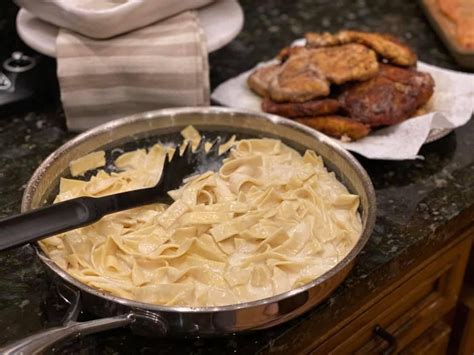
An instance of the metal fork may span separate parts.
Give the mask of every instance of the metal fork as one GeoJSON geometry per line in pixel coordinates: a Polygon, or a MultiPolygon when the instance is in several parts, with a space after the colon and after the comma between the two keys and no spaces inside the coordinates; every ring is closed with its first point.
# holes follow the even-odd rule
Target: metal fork
{"type": "Polygon", "coordinates": [[[155,186],[96,198],[90,197],[79,197],[0,220],[0,251],[36,241],[53,235],[71,230],[91,224],[99,220],[105,215],[153,203],[168,203],[173,202],[167,192],[178,188],[185,178],[196,172],[202,163],[211,163],[216,168],[221,165],[229,150],[219,155],[220,137],[215,140],[207,153],[204,148],[206,139],[202,138],[194,152],[190,143],[186,145],[182,154],[179,153],[179,146],[175,151],[172,157],[166,157],[160,179],[155,186]]]}

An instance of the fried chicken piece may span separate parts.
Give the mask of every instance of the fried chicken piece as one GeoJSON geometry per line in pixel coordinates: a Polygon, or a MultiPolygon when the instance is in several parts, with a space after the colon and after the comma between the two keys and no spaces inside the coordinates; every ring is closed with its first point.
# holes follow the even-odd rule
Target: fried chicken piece
{"type": "Polygon", "coordinates": [[[306,125],[332,137],[345,139],[356,140],[360,139],[368,135],[370,131],[370,127],[364,124],[351,119],[350,118],[336,115],[328,115],[326,116],[322,116],[301,118],[297,118],[296,121],[306,125]]]}
{"type": "Polygon", "coordinates": [[[319,33],[309,32],[305,34],[306,41],[309,48],[327,47],[350,43],[358,43],[367,46],[392,63],[403,66],[412,66],[416,64],[417,58],[415,53],[398,39],[391,35],[367,32],[343,30],[335,34],[325,33],[319,33]]]}
{"type": "Polygon", "coordinates": [[[419,72],[414,69],[406,69],[389,65],[381,64],[378,76],[367,81],[353,84],[344,89],[342,93],[339,97],[339,101],[343,108],[349,115],[353,119],[373,127],[396,124],[405,120],[413,116],[418,108],[426,104],[432,95],[434,87],[434,82],[430,74],[419,72]]]}
{"type": "Polygon", "coordinates": [[[277,75],[281,69],[281,64],[273,64],[266,66],[259,67],[247,78],[247,83],[251,90],[261,97],[264,97],[268,95],[268,88],[270,83],[277,75]]]}
{"type": "Polygon", "coordinates": [[[327,32],[320,33],[318,32],[307,32],[305,34],[306,46],[309,48],[315,48],[335,46],[351,42],[346,40],[348,39],[342,38],[339,34],[340,32],[334,34],[327,32]]]}
{"type": "Polygon", "coordinates": [[[429,113],[429,110],[427,106],[422,106],[416,110],[413,115],[413,117],[421,116],[426,114],[429,113]]]}
{"type": "Polygon", "coordinates": [[[327,99],[313,100],[300,103],[278,103],[273,101],[269,98],[264,98],[262,102],[262,111],[279,115],[284,117],[291,118],[325,115],[336,113],[340,107],[338,100],[334,99],[327,99]]]}
{"type": "Polygon", "coordinates": [[[316,65],[320,69],[330,82],[337,84],[341,84],[348,81],[355,80],[366,80],[376,75],[378,68],[378,64],[375,52],[362,45],[356,44],[348,44],[327,48],[310,49],[300,46],[289,47],[285,48],[279,53],[278,58],[283,61],[287,60],[289,57],[301,55],[310,55],[312,63],[316,65]]]}
{"type": "Polygon", "coordinates": [[[302,48],[293,52],[282,66],[281,71],[271,82],[269,88],[270,97],[277,102],[302,102],[329,95],[329,82],[339,84],[354,80],[366,80],[376,75],[378,71],[378,64],[375,53],[364,46],[357,44],[348,44],[336,47],[312,49],[302,48]]]}
{"type": "Polygon", "coordinates": [[[373,77],[377,74],[379,66],[376,55],[373,51],[362,45],[356,44],[346,44],[346,45],[310,50],[311,62],[319,68],[331,83],[340,84],[354,80],[361,81],[369,79],[373,77]]]}
{"type": "Polygon", "coordinates": [[[302,46],[289,46],[291,47],[286,47],[281,50],[278,54],[276,58],[280,60],[281,62],[285,62],[290,56],[304,53],[307,49],[306,47],[302,46]]]}
{"type": "Polygon", "coordinates": [[[276,77],[273,78],[269,86],[269,92],[271,99],[277,102],[304,102],[318,97],[327,96],[329,93],[329,83],[320,69],[311,62],[311,58],[307,50],[300,54],[292,56],[283,64],[281,70],[276,77]]]}
{"type": "MultiPolygon", "coordinates": [[[[416,97],[416,109],[420,108],[428,103],[433,94],[435,83],[432,77],[429,73],[421,72],[413,68],[407,68],[407,69],[389,65],[384,65],[380,75],[396,83],[404,85],[414,89],[413,93],[416,97]]],[[[397,89],[402,88],[397,85],[397,89]]]]}

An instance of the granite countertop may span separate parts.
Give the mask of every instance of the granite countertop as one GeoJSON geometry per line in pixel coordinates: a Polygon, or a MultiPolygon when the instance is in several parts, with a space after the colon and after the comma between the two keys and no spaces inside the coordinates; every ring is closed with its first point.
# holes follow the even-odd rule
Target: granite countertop
{"type": "MultiPolygon", "coordinates": [[[[378,205],[377,220],[373,235],[357,259],[355,267],[346,280],[327,301],[297,319],[268,330],[216,339],[172,340],[151,339],[138,336],[125,329],[111,331],[89,336],[60,346],[55,351],[67,353],[90,350],[99,353],[181,353],[284,352],[315,337],[350,312],[357,304],[401,275],[410,267],[448,243],[455,232],[474,221],[474,121],[466,125],[438,141],[424,146],[420,152],[424,159],[398,162],[371,161],[358,157],[372,179],[376,190],[378,205]]],[[[245,12],[246,22],[242,33],[228,46],[210,55],[211,81],[213,87],[225,80],[273,56],[283,47],[309,30],[336,30],[342,28],[353,28],[389,32],[401,37],[417,50],[421,60],[444,67],[459,70],[429,25],[417,3],[411,0],[370,2],[365,0],[272,0],[261,2],[241,0],[245,12]]],[[[23,189],[35,168],[47,155],[72,136],[65,130],[63,114],[56,98],[51,98],[32,111],[0,116],[0,217],[18,212],[23,189]]],[[[57,325],[65,306],[58,300],[43,267],[28,247],[0,253],[0,330],[0,345],[44,328],[57,325]]],[[[14,33],[15,6],[11,4],[0,10],[0,30],[1,56],[23,46],[14,33]]]]}

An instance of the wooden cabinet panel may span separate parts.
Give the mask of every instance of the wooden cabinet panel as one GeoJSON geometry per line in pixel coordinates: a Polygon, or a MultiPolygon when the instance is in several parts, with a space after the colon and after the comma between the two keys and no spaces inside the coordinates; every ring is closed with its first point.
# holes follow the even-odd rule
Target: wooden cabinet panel
{"type": "Polygon", "coordinates": [[[375,326],[381,326],[396,342],[396,349],[400,350],[405,348],[434,324],[456,304],[462,281],[471,243],[471,239],[466,239],[429,262],[417,273],[399,286],[365,312],[361,314],[338,332],[315,349],[314,354],[337,354],[356,353],[367,354],[384,352],[389,346],[389,342],[374,333],[375,326]]]}
{"type": "Polygon", "coordinates": [[[414,341],[408,345],[406,349],[401,352],[402,355],[441,355],[446,354],[447,347],[449,342],[449,337],[451,332],[451,328],[446,324],[441,321],[436,323],[426,331],[419,337],[414,341]]]}
{"type": "Polygon", "coordinates": [[[450,347],[450,351],[468,355],[474,354],[474,287],[466,284],[463,290],[462,290],[453,325],[453,333],[450,347]]]}

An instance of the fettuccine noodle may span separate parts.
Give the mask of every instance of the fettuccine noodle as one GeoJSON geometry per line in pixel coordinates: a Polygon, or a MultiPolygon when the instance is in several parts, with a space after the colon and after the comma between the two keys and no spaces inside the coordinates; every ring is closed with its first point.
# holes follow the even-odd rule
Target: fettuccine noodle
{"type": "MultiPolygon", "coordinates": [[[[227,145],[233,145],[232,151],[218,172],[209,171],[186,180],[180,189],[169,192],[174,201],[170,206],[159,204],[150,205],[109,215],[95,224],[45,239],[41,243],[42,248],[51,259],[75,278],[88,285],[113,295],[148,303],[173,306],[217,306],[252,301],[282,293],[307,283],[332,268],[347,255],[360,237],[362,226],[358,212],[359,198],[348,191],[324,166],[321,158],[308,149],[303,156],[276,139],[248,139],[237,141],[232,140],[227,145]]],[[[82,196],[100,196],[152,186],[158,181],[166,154],[172,152],[172,148],[157,144],[147,150],[141,149],[123,154],[114,161],[118,172],[107,173],[102,169],[88,181],[62,178],[56,202],[82,196]]],[[[196,145],[201,137],[191,126],[182,132],[186,140],[196,145]]]]}

